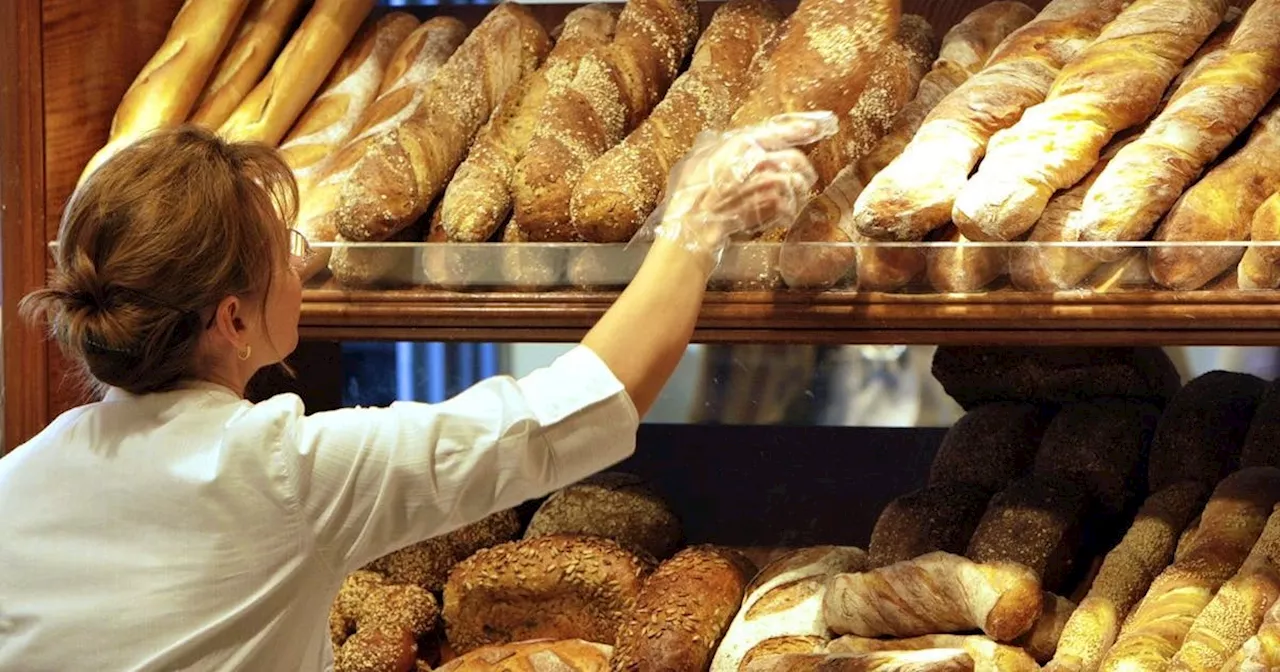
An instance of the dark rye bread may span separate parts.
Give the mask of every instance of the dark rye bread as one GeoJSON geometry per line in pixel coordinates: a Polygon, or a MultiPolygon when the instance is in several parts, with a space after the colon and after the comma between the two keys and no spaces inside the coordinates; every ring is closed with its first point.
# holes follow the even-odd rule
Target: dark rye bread
{"type": "Polygon", "coordinates": [[[943,551],[955,554],[963,554],[987,507],[991,492],[983,488],[963,483],[942,483],[929,486],[897,498],[882,511],[872,532],[869,548],[869,564],[873,569],[912,559],[930,552],[943,551]]]}
{"type": "Polygon", "coordinates": [[[1134,497],[1145,495],[1145,479],[1141,478],[1146,455],[1160,415],[1159,409],[1146,402],[1121,399],[1100,399],[1065,405],[1049,425],[1035,460],[1034,472],[1043,475],[1053,475],[1075,481],[1086,489],[1107,514],[1117,516],[1124,512],[1134,497]]]}
{"type": "Polygon", "coordinates": [[[1045,590],[1061,593],[1065,591],[1076,569],[1076,559],[1083,544],[1084,524],[1089,518],[1090,498],[1085,490],[1071,481],[1052,477],[1028,476],[1016,481],[992,499],[970,542],[966,556],[979,563],[1012,562],[1021,564],[1032,570],[1040,579],[1045,590]]]}
{"type": "Polygon", "coordinates": [[[670,670],[706,670],[719,643],[741,605],[746,587],[757,570],[743,555],[728,549],[698,545],[684,550],[659,566],[647,580],[637,599],[636,605],[619,629],[610,668],[614,672],[660,672],[670,670]]]}
{"type": "Polygon", "coordinates": [[[450,572],[457,564],[479,550],[515,539],[519,533],[520,521],[515,509],[497,513],[470,525],[465,526],[447,534],[412,545],[382,557],[367,565],[365,569],[381,574],[391,583],[413,583],[433,593],[439,593],[444,587],[450,572]]]}
{"type": "Polygon", "coordinates": [[[482,550],[456,566],[444,590],[444,615],[449,643],[459,655],[481,647],[537,639],[580,639],[612,646],[621,623],[633,609],[645,579],[653,568],[652,560],[635,555],[609,539],[578,536],[551,536],[513,542],[482,550]]]}
{"type": "Polygon", "coordinates": [[[524,534],[525,540],[551,535],[575,534],[608,538],[633,551],[646,553],[659,560],[669,558],[678,549],[682,536],[681,523],[664,500],[655,493],[641,477],[619,472],[608,472],[590,477],[553,494],[538,508],[524,534]]]}
{"type": "Polygon", "coordinates": [[[1260,400],[1246,436],[1241,455],[1241,468],[1260,466],[1280,467],[1280,381],[1274,381],[1269,384],[1260,400]]]}
{"type": "Polygon", "coordinates": [[[997,492],[1031,468],[1038,447],[1052,413],[1034,404],[1015,402],[997,402],[974,408],[959,419],[947,433],[932,463],[929,481],[931,485],[946,483],[966,483],[983,489],[990,493],[997,492]]]}
{"type": "Polygon", "coordinates": [[[1101,397],[1115,397],[1145,399],[1162,406],[1180,388],[1180,377],[1171,360],[1161,348],[1005,347],[938,347],[932,365],[932,373],[948,394],[967,410],[996,401],[1022,401],[1049,404],[1061,404],[1101,397]]]}
{"type": "Polygon", "coordinates": [[[1154,492],[1183,480],[1196,480],[1211,486],[1239,467],[1242,448],[1252,420],[1266,388],[1266,383],[1253,375],[1220,371],[1212,371],[1192,380],[1172,399],[1162,415],[1152,442],[1149,472],[1149,486],[1154,492]]]}

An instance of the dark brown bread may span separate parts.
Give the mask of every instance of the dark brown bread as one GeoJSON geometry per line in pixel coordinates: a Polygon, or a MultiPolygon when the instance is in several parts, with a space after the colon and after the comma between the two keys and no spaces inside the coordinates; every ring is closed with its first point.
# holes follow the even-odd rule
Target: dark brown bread
{"type": "Polygon", "coordinates": [[[578,536],[550,536],[500,545],[480,551],[453,569],[444,591],[444,615],[449,641],[454,651],[464,653],[486,646],[543,638],[558,639],[578,639],[612,645],[621,624],[634,607],[646,576],[652,569],[652,561],[636,556],[611,540],[578,536]]]}
{"type": "Polygon", "coordinates": [[[872,532],[869,548],[869,566],[880,567],[915,558],[930,552],[941,551],[956,554],[963,553],[986,509],[991,493],[983,488],[961,483],[944,483],[929,486],[897,498],[882,511],[872,532]]]}
{"type": "Polygon", "coordinates": [[[1034,404],[1015,402],[995,402],[974,408],[959,419],[946,434],[931,466],[929,483],[964,483],[979,487],[989,493],[995,493],[1005,488],[1010,482],[1030,469],[1051,415],[1048,411],[1034,404]]]}
{"type": "Polygon", "coordinates": [[[1142,401],[1118,399],[1099,399],[1067,405],[1056,415],[1046,431],[1035,462],[1035,473],[1060,477],[1075,481],[1086,489],[1108,515],[1117,516],[1123,513],[1133,498],[1145,494],[1145,483],[1139,475],[1160,415],[1159,409],[1142,401]]]}
{"type": "Polygon", "coordinates": [[[1090,502],[1087,492],[1073,482],[1050,477],[1030,476],[1016,481],[993,498],[969,545],[966,555],[977,562],[1014,562],[1030,568],[1039,577],[1045,589],[1060,592],[1066,589],[1077,567],[1077,557],[1083,545],[1083,526],[1086,521],[1096,525],[1096,521],[1089,520],[1090,502]]]}
{"type": "Polygon", "coordinates": [[[436,594],[443,590],[449,574],[456,564],[482,549],[513,540],[519,533],[520,521],[514,509],[497,513],[470,525],[465,526],[447,534],[412,545],[382,557],[369,564],[365,569],[381,574],[394,583],[412,583],[436,594]]]}
{"type": "Polygon", "coordinates": [[[742,555],[727,549],[704,546],[687,548],[658,567],[646,581],[632,610],[619,629],[610,668],[614,672],[662,672],[676,670],[706,670],[719,643],[741,605],[745,589],[755,572],[755,567],[742,555]]]}
{"type": "Polygon", "coordinates": [[[1162,406],[1180,387],[1181,379],[1171,360],[1161,348],[999,347],[969,346],[949,346],[937,348],[931,371],[950,396],[968,410],[980,405],[997,401],[1024,401],[1051,404],[1061,404],[1101,397],[1147,399],[1162,406]]]}
{"type": "Polygon", "coordinates": [[[1211,485],[1238,468],[1244,440],[1267,383],[1252,375],[1214,370],[1191,381],[1171,400],[1159,422],[1152,442],[1149,475],[1150,488],[1155,491],[1184,480],[1195,480],[1211,485]]]}
{"type": "Polygon", "coordinates": [[[525,539],[562,534],[575,534],[608,538],[634,551],[646,553],[659,560],[669,558],[678,548],[682,535],[680,522],[667,504],[640,477],[620,472],[611,472],[593,476],[555,493],[538,508],[524,534],[525,539]]]}
{"type": "Polygon", "coordinates": [[[1246,436],[1241,455],[1241,468],[1267,466],[1280,468],[1280,381],[1272,381],[1266,388],[1260,400],[1246,436]]]}

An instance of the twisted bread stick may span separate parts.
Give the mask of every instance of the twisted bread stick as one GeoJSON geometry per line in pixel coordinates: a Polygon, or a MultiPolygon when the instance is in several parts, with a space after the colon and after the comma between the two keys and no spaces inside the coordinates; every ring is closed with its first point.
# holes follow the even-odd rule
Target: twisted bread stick
{"type": "Polygon", "coordinates": [[[1227,9],[1227,0],[1137,0],[1120,14],[1079,57],[1063,69],[1043,103],[1027,109],[1016,125],[993,136],[987,150],[987,157],[957,199],[951,216],[964,235],[974,240],[1014,240],[1036,223],[1054,192],[1077,183],[1096,164],[1103,148],[1116,134],[1143,122],[1155,111],[1171,81],[1222,21],[1227,9]]]}
{"type": "Polygon", "coordinates": [[[1202,523],[1185,553],[1155,579],[1146,595],[1127,620],[1114,646],[1110,650],[1100,667],[1107,672],[1138,672],[1148,670],[1164,670],[1178,651],[1195,620],[1219,588],[1236,573],[1260,535],[1280,495],[1280,469],[1261,467],[1241,470],[1224,479],[1215,490],[1202,516],[1202,523]]]}
{"type": "Polygon", "coordinates": [[[1011,34],[993,53],[985,68],[962,84],[939,103],[901,154],[872,180],[857,201],[853,218],[859,232],[874,239],[917,240],[951,220],[953,205],[993,134],[1014,124],[1028,107],[1043,101],[1060,70],[1096,38],[1100,30],[1120,12],[1128,0],[1053,0],[1037,17],[1011,34]]]}

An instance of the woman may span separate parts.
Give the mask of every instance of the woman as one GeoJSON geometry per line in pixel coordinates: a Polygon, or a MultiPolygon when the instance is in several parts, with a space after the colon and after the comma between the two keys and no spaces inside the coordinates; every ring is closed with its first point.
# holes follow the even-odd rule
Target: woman
{"type": "Polygon", "coordinates": [[[304,241],[287,229],[297,192],[291,175],[273,149],[228,143],[193,127],[159,133],[125,150],[94,173],[73,197],[64,214],[51,284],[24,299],[24,312],[46,319],[51,335],[105,395],[102,401],[71,410],[0,463],[0,670],[320,670],[333,664],[326,626],[328,607],[345,575],[382,555],[555,490],[628,457],[639,419],[654,401],[690,339],[707,279],[728,236],[791,215],[813,179],[807,160],[793,148],[829,131],[830,116],[797,116],[700,143],[677,172],[648,257],[631,285],[576,349],[549,367],[520,380],[493,378],[441,405],[402,403],[383,409],[352,409],[307,416],[299,398],[285,394],[255,405],[242,398],[247,381],[260,369],[281,362],[297,345],[304,241]]]}

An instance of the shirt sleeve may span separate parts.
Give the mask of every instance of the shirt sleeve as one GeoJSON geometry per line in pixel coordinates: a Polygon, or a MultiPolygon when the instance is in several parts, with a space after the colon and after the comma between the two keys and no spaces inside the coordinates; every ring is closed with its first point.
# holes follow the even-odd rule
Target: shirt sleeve
{"type": "Polygon", "coordinates": [[[452,530],[532,498],[543,496],[621,461],[634,452],[638,415],[622,384],[593,352],[580,345],[547,367],[518,380],[508,377],[489,378],[442,404],[396,403],[386,408],[346,409],[297,418],[290,433],[298,451],[296,480],[300,505],[314,530],[317,548],[336,571],[349,572],[393,550],[452,530]]]}

